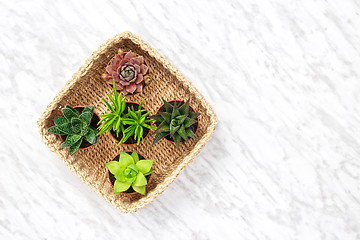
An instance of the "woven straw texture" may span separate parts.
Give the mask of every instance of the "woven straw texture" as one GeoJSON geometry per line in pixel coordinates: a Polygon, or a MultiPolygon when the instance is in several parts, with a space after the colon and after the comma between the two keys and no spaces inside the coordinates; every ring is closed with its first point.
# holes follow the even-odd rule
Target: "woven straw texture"
{"type": "Polygon", "coordinates": [[[83,182],[87,184],[97,193],[116,208],[125,213],[134,212],[150,203],[169,186],[186,166],[193,161],[215,130],[217,119],[212,109],[203,97],[188,80],[162,56],[148,44],[135,35],[129,32],[125,32],[117,35],[98,48],[78,71],[71,78],[48,106],[38,121],[39,131],[43,141],[83,182]],[[162,98],[168,101],[175,100],[186,100],[190,97],[192,107],[201,114],[199,118],[199,127],[197,133],[198,140],[192,139],[184,144],[180,144],[180,148],[176,149],[175,144],[163,139],[153,146],[154,133],[152,132],[139,146],[133,145],[121,145],[117,147],[117,142],[108,134],[103,134],[97,145],[85,150],[80,150],[70,157],[68,149],[61,148],[61,141],[58,136],[48,133],[47,129],[53,125],[54,118],[62,115],[61,110],[66,104],[74,106],[94,104],[96,113],[100,115],[106,113],[107,109],[101,98],[108,100],[107,94],[112,92],[111,88],[101,77],[109,60],[116,54],[119,48],[125,51],[132,51],[144,56],[150,66],[152,82],[144,88],[143,93],[128,96],[126,100],[138,102],[145,98],[144,107],[154,112],[162,105],[162,98]],[[107,178],[107,170],[104,164],[110,161],[121,151],[133,151],[135,150],[147,158],[154,160],[152,179],[148,186],[146,195],[136,194],[131,195],[121,194],[113,194],[113,189],[107,178]]]}

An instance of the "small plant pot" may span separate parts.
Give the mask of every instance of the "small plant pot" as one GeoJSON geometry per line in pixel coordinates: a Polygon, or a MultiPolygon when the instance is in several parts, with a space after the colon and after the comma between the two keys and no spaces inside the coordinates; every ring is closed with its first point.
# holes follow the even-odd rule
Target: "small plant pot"
{"type": "MultiPolygon", "coordinates": [[[[116,179],[114,175],[107,169],[107,176],[110,183],[113,188],[116,179]]],[[[130,195],[137,194],[139,193],[135,191],[134,191],[132,187],[130,187],[127,191],[119,193],[122,194],[130,195]]],[[[152,174],[148,175],[144,177],[146,178],[148,183],[147,183],[146,187],[148,186],[151,180],[151,178],[152,174]]],[[[113,161],[118,161],[119,159],[119,155],[121,154],[117,154],[112,160],[113,161]]],[[[141,160],[145,159],[144,156],[139,153],[138,152],[139,160],[141,160]]],[[[131,152],[127,152],[125,153],[131,154],[131,152]]]]}
{"type": "MultiPolygon", "coordinates": [[[[191,126],[191,128],[195,135],[196,135],[197,131],[198,131],[199,123],[198,116],[197,118],[196,117],[197,121],[197,122],[191,126]]],[[[170,142],[175,144],[175,141],[169,136],[167,136],[163,138],[167,139],[166,140],[170,142]]],[[[174,104],[172,103],[181,102],[185,102],[181,100],[171,100],[173,101],[169,101],[169,103],[174,104]]],[[[156,113],[157,115],[160,110],[164,110],[165,107],[164,104],[157,110],[158,111],[156,113]]],[[[195,112],[194,108],[190,105],[189,104],[190,110],[190,111],[194,112],[195,114],[195,112]]],[[[184,143],[186,141],[183,139],[181,139],[180,143],[184,143]]]]}
{"type": "MultiPolygon", "coordinates": [[[[100,120],[100,118],[98,114],[94,111],[94,114],[91,120],[90,126],[93,128],[97,129],[97,125],[100,120]]],[[[79,150],[84,150],[89,148],[95,145],[90,143],[85,139],[84,138],[79,148],[79,150]]],[[[75,106],[74,109],[78,111],[79,114],[81,114],[81,113],[85,107],[86,106],[75,106]]],[[[63,143],[68,135],[58,135],[60,138],[63,143]]],[[[99,138],[99,140],[101,136],[100,134],[99,138]]]]}
{"type": "MultiPolygon", "coordinates": [[[[140,104],[137,104],[139,103],[128,101],[130,102],[126,102],[126,107],[124,111],[124,115],[128,113],[128,107],[134,106],[134,110],[138,110],[140,104]]],[[[137,140],[135,140],[133,136],[131,136],[121,145],[135,145],[137,144],[137,140]]],[[[119,136],[117,138],[117,135],[115,131],[111,129],[110,134],[118,143],[122,138],[123,136],[122,132],[119,132],[119,136]]],[[[145,138],[149,135],[150,131],[150,129],[146,128],[144,128],[143,133],[143,138],[140,143],[145,140],[145,138]]],[[[141,108],[148,112],[144,107],[141,108]]],[[[129,125],[124,125],[124,129],[125,128],[129,125]]]]}
{"type": "MultiPolygon", "coordinates": [[[[150,73],[150,68],[148,63],[145,59],[144,57],[144,61],[146,65],[148,68],[148,69],[145,75],[144,76],[144,77],[149,75],[150,73]]],[[[129,93],[126,95],[135,95],[140,93],[142,92],[139,92],[135,93],[129,93]]],[[[107,66],[109,66],[109,65],[111,62],[113,58],[108,62],[107,66]]],[[[112,89],[113,87],[113,85],[109,83],[108,84],[112,89]]],[[[143,86],[143,90],[145,88],[147,84],[144,84],[143,86]]],[[[136,56],[140,56],[140,55],[134,52],[134,53],[136,56]]],[[[122,92],[120,91],[122,90],[117,90],[118,93],[122,92]]],[[[124,52],[123,55],[124,55],[129,52],[124,52]]],[[[144,80],[145,82],[145,79],[144,80]]]]}

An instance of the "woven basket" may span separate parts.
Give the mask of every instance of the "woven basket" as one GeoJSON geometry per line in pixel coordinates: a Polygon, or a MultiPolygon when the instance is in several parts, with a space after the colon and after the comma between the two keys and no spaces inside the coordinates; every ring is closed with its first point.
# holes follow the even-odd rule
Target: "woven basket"
{"type": "Polygon", "coordinates": [[[85,63],[73,76],[48,106],[38,121],[39,132],[44,143],[61,158],[64,162],[83,182],[87,184],[97,193],[116,208],[124,212],[134,212],[151,202],[169,186],[179,174],[199,153],[214,131],[217,123],[217,119],[212,109],[203,97],[187,79],[152,47],[137,36],[129,32],[124,32],[109,40],[98,48],[85,63]],[[103,135],[95,146],[85,150],[80,150],[70,157],[68,149],[61,148],[61,141],[58,136],[48,133],[47,129],[52,126],[54,118],[61,115],[61,110],[66,104],[73,105],[94,105],[96,112],[100,115],[106,113],[107,109],[101,98],[108,99],[107,94],[112,92],[111,87],[101,77],[109,60],[116,54],[119,48],[125,51],[132,51],[144,56],[151,69],[152,82],[139,94],[128,96],[127,100],[138,102],[145,98],[144,107],[154,112],[163,104],[162,100],[187,100],[190,96],[192,107],[201,114],[199,118],[199,128],[197,134],[198,140],[193,139],[180,145],[179,149],[172,143],[163,139],[153,146],[154,133],[153,132],[138,146],[127,146],[121,145],[117,147],[117,143],[109,134],[103,135]],[[140,194],[129,195],[123,194],[113,194],[113,189],[107,178],[107,170],[104,164],[110,160],[121,151],[135,151],[139,152],[147,158],[154,159],[152,180],[147,188],[147,194],[144,196],[140,194]]]}

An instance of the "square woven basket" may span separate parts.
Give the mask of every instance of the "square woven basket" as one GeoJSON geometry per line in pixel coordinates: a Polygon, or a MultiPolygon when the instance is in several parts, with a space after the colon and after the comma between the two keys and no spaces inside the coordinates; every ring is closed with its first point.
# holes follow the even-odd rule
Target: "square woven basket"
{"type": "Polygon", "coordinates": [[[48,106],[38,121],[39,131],[43,141],[79,178],[113,206],[125,213],[134,212],[150,203],[169,186],[186,166],[193,161],[215,130],[217,119],[211,107],[204,98],[184,76],[153,48],[137,36],[129,32],[125,32],[117,35],[98,48],[78,71],[71,78],[48,106]],[[145,97],[144,107],[154,113],[163,103],[162,98],[168,101],[175,100],[186,100],[190,97],[192,107],[201,114],[199,118],[199,127],[197,133],[198,140],[193,139],[180,145],[178,150],[175,144],[163,139],[153,146],[154,132],[138,146],[131,146],[121,145],[117,147],[117,142],[108,134],[103,134],[96,145],[88,149],[78,151],[70,157],[68,149],[61,148],[61,141],[58,136],[48,133],[47,129],[52,126],[55,117],[61,116],[61,109],[67,104],[74,106],[85,105],[95,105],[95,112],[100,115],[106,113],[107,109],[101,98],[108,99],[107,94],[112,93],[112,89],[101,77],[109,60],[116,54],[119,48],[125,51],[132,51],[144,56],[151,69],[151,83],[145,87],[141,94],[132,95],[127,97],[128,101],[140,102],[145,97]],[[133,151],[135,150],[147,158],[154,159],[152,179],[148,186],[146,195],[136,194],[129,195],[123,194],[114,194],[113,189],[107,178],[107,170],[104,164],[108,162],[121,151],[133,151]]]}

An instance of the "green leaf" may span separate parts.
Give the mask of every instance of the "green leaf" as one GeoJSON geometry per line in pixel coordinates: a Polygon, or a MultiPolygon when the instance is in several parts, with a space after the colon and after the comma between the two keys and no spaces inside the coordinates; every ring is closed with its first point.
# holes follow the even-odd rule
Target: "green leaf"
{"type": "Polygon", "coordinates": [[[178,124],[178,126],[174,126],[170,124],[170,136],[173,137],[173,135],[177,132],[180,127],[178,124]]]}
{"type": "Polygon", "coordinates": [[[199,113],[195,113],[191,111],[189,111],[189,113],[188,117],[192,119],[195,119],[202,114],[199,113]]]}
{"type": "Polygon", "coordinates": [[[169,113],[172,113],[173,111],[173,107],[170,103],[165,101],[166,100],[162,100],[164,101],[165,111],[169,113]]]}
{"type": "Polygon", "coordinates": [[[82,135],[80,134],[81,132],[81,128],[76,126],[71,126],[71,131],[72,129],[73,134],[77,134],[82,135]]]}
{"type": "Polygon", "coordinates": [[[94,144],[96,140],[96,134],[94,130],[90,128],[89,129],[89,130],[87,134],[85,136],[86,140],[90,143],[94,144]]]}
{"type": "Polygon", "coordinates": [[[189,118],[187,117],[184,121],[184,127],[187,128],[196,123],[197,121],[194,119],[189,118]]]}
{"type": "Polygon", "coordinates": [[[80,135],[84,136],[88,134],[90,128],[88,127],[83,127],[81,130],[81,131],[80,135]]]}
{"type": "Polygon", "coordinates": [[[197,139],[196,135],[194,133],[190,127],[188,128],[186,128],[185,131],[187,135],[187,136],[192,138],[197,139]]]}
{"type": "Polygon", "coordinates": [[[94,106],[90,105],[89,105],[85,107],[82,112],[83,114],[84,112],[93,113],[94,111],[94,106]]]}
{"type": "Polygon", "coordinates": [[[114,192],[115,194],[118,193],[126,191],[130,188],[131,184],[127,182],[121,182],[118,180],[116,180],[114,186],[114,192]]]}
{"type": "Polygon", "coordinates": [[[80,127],[82,126],[82,122],[81,122],[80,118],[75,118],[75,117],[71,119],[71,123],[73,126],[80,127]]]}
{"type": "Polygon", "coordinates": [[[120,166],[122,167],[126,167],[131,164],[135,164],[134,159],[133,160],[132,156],[125,152],[120,152],[119,161],[120,166]]]}
{"type": "Polygon", "coordinates": [[[175,118],[178,122],[178,124],[182,124],[186,118],[188,116],[186,115],[180,115],[175,118]]]}
{"type": "Polygon", "coordinates": [[[173,139],[175,143],[177,148],[179,148],[179,144],[181,140],[181,136],[177,133],[175,133],[172,138],[173,138],[173,139]]]}
{"type": "Polygon", "coordinates": [[[147,194],[146,193],[146,186],[138,186],[132,185],[132,188],[137,192],[143,195],[147,194]]]}
{"type": "Polygon", "coordinates": [[[150,169],[150,171],[146,173],[144,173],[144,176],[150,175],[154,170],[152,169],[150,169]]]}
{"type": "Polygon", "coordinates": [[[48,132],[59,135],[63,135],[67,134],[62,131],[56,126],[53,126],[49,128],[48,131],[48,132]]]}
{"type": "Polygon", "coordinates": [[[80,138],[77,142],[72,145],[71,145],[69,149],[70,155],[73,155],[79,148],[82,142],[82,138],[80,138]]]}
{"type": "Polygon", "coordinates": [[[157,115],[152,115],[150,118],[155,120],[157,122],[162,122],[166,120],[159,114],[155,114],[157,115]]]}
{"type": "Polygon", "coordinates": [[[181,125],[180,129],[176,132],[186,141],[188,140],[187,135],[185,131],[185,129],[184,125],[181,125]]]}
{"type": "Polygon", "coordinates": [[[177,106],[176,105],[173,107],[173,111],[171,115],[171,119],[175,118],[175,117],[180,115],[180,112],[177,106]]]}
{"type": "Polygon", "coordinates": [[[115,178],[121,182],[123,182],[127,181],[127,179],[124,175],[124,172],[125,168],[120,168],[118,172],[115,174],[114,173],[115,178]]]}
{"type": "Polygon", "coordinates": [[[65,117],[69,120],[71,120],[74,116],[75,118],[79,117],[79,115],[77,111],[75,109],[68,105],[66,105],[66,107],[62,109],[62,112],[65,117]]]}
{"type": "Polygon", "coordinates": [[[62,145],[62,147],[68,147],[74,144],[82,138],[82,136],[80,135],[73,134],[75,135],[68,135],[65,141],[62,145]]]}
{"type": "Polygon", "coordinates": [[[102,99],[109,109],[110,110],[112,111],[110,112],[114,112],[112,113],[116,112],[112,106],[103,98],[102,99]]]}
{"type": "Polygon", "coordinates": [[[167,136],[169,136],[170,133],[168,132],[163,132],[156,134],[156,135],[154,139],[153,144],[153,145],[163,138],[167,136]]]}
{"type": "Polygon", "coordinates": [[[121,168],[118,161],[110,161],[112,162],[105,163],[105,165],[112,174],[115,175],[119,172],[121,168]]]}
{"type": "Polygon", "coordinates": [[[189,109],[190,97],[188,100],[179,107],[179,111],[181,115],[188,115],[189,109]]]}
{"type": "Polygon", "coordinates": [[[57,126],[59,130],[65,133],[66,134],[73,134],[73,132],[71,128],[71,123],[69,122],[58,126],[57,126]]]}
{"type": "Polygon", "coordinates": [[[63,117],[56,117],[54,120],[54,124],[57,125],[61,125],[68,122],[69,120],[67,118],[63,117]]]}
{"type": "Polygon", "coordinates": [[[139,161],[139,157],[137,152],[135,151],[133,151],[131,155],[134,160],[135,164],[139,161]]]}
{"type": "Polygon", "coordinates": [[[167,123],[170,123],[172,114],[167,112],[161,112],[160,114],[167,123]]]}
{"type": "Polygon", "coordinates": [[[138,172],[137,177],[136,175],[136,179],[133,183],[133,185],[138,186],[143,186],[147,185],[147,180],[143,174],[142,172],[138,172]]]}
{"type": "Polygon", "coordinates": [[[144,174],[150,171],[151,168],[153,164],[153,160],[149,159],[147,160],[141,160],[136,163],[137,168],[138,166],[139,171],[143,173],[144,174]]]}
{"type": "MultiPolygon", "coordinates": [[[[113,77],[113,89],[114,95],[115,97],[119,96],[117,92],[115,80],[113,77]]],[[[121,93],[120,91],[120,98],[122,94],[121,93]]]]}
{"type": "Polygon", "coordinates": [[[94,145],[98,143],[99,138],[98,131],[95,129],[93,129],[95,134],[96,135],[95,140],[92,144],[94,145]]]}
{"type": "Polygon", "coordinates": [[[88,125],[90,125],[92,117],[92,114],[88,112],[82,112],[82,113],[79,118],[83,121],[88,125]]]}

